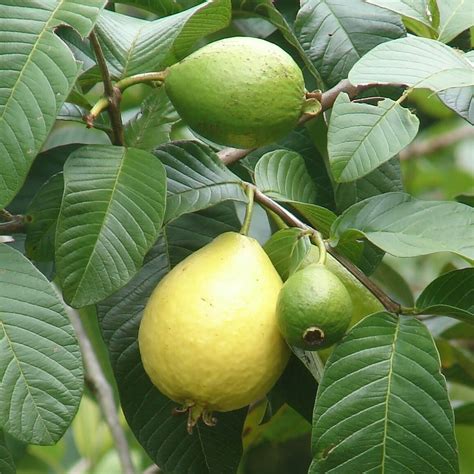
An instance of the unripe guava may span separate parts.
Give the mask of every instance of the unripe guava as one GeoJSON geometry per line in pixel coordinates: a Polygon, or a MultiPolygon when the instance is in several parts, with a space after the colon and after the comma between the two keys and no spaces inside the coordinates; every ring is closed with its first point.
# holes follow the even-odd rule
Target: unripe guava
{"type": "Polygon", "coordinates": [[[206,138],[219,144],[241,148],[253,148],[268,144],[282,138],[294,128],[302,112],[305,101],[305,90],[302,72],[292,58],[281,48],[269,42],[257,38],[241,37],[234,37],[221,40],[207,45],[171,67],[165,80],[165,89],[171,101],[182,118],[191,128],[206,138]]]}

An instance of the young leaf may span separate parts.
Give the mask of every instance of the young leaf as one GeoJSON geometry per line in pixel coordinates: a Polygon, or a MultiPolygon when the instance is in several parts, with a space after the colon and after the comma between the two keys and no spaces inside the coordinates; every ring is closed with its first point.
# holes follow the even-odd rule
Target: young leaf
{"type": "Polygon", "coordinates": [[[405,193],[389,193],[369,198],[350,207],[333,223],[331,231],[331,245],[337,245],[340,240],[354,240],[364,236],[378,247],[395,256],[404,257],[423,255],[439,252],[452,252],[474,260],[474,209],[462,204],[454,202],[432,201],[424,201],[418,200],[405,193]]]}
{"type": "Polygon", "coordinates": [[[165,167],[167,176],[167,183],[168,191],[165,222],[169,222],[183,214],[198,211],[214,205],[225,200],[247,201],[240,179],[225,167],[214,152],[208,146],[192,141],[184,141],[166,144],[156,149],[153,154],[159,158],[165,167]]]}
{"type": "Polygon", "coordinates": [[[135,273],[141,265],[145,255],[155,241],[160,230],[164,214],[166,185],[164,168],[156,157],[142,150],[108,146],[86,146],[71,154],[64,168],[65,189],[57,225],[56,242],[56,262],[58,274],[66,301],[75,307],[81,307],[101,300],[125,284],[135,273]]]}
{"type": "Polygon", "coordinates": [[[171,16],[151,21],[132,17],[107,10],[103,11],[97,23],[97,33],[110,68],[114,77],[119,78],[149,71],[157,71],[182,59],[188,54],[197,40],[228,25],[231,15],[230,0],[215,0],[211,2],[206,2],[171,16]]]}
{"type": "Polygon", "coordinates": [[[0,429],[0,472],[3,474],[15,474],[16,470],[14,462],[11,454],[5,442],[4,436],[2,431],[0,429]]]}
{"type": "Polygon", "coordinates": [[[328,86],[333,86],[341,80],[346,78],[351,67],[365,54],[377,45],[406,35],[405,29],[398,15],[369,4],[361,0],[304,0],[295,22],[295,31],[304,51],[318,70],[328,86]]]}
{"type": "Polygon", "coordinates": [[[138,331],[143,309],[150,294],[161,279],[173,265],[200,246],[208,243],[219,234],[231,229],[235,231],[241,226],[234,212],[230,212],[230,206],[226,203],[196,214],[185,215],[165,227],[164,234],[150,251],[142,268],[128,284],[98,306],[98,316],[105,342],[108,346],[120,393],[123,410],[130,426],[139,441],[152,459],[166,472],[186,473],[191,472],[211,474],[235,473],[242,453],[241,432],[246,410],[217,414],[218,421],[217,426],[210,428],[199,422],[191,436],[186,431],[186,416],[174,416],[171,411],[178,405],[163,395],[154,387],[143,369],[137,342],[138,331]]]}
{"type": "Polygon", "coordinates": [[[449,402],[445,380],[441,375],[439,357],[431,336],[423,324],[413,318],[398,317],[382,312],[368,317],[354,327],[332,353],[326,365],[324,375],[319,387],[314,412],[312,449],[314,457],[309,473],[319,473],[332,471],[347,472],[432,472],[457,473],[458,469],[453,413],[449,402]]]}
{"type": "Polygon", "coordinates": [[[0,56],[4,58],[0,67],[0,88],[3,92],[0,96],[0,127],[2,163],[0,171],[0,209],[6,206],[13,198],[23,183],[33,160],[50,132],[57,114],[72,87],[79,72],[79,66],[65,43],[54,34],[54,29],[60,24],[65,23],[74,28],[83,36],[89,34],[101,9],[105,4],[105,0],[89,0],[86,4],[68,0],[62,1],[57,5],[50,3],[40,6],[36,0],[25,0],[21,2],[9,1],[0,4],[0,15],[3,33],[0,42],[0,56]],[[26,28],[24,18],[29,20],[26,28]]]}
{"type": "Polygon", "coordinates": [[[179,118],[167,96],[163,87],[161,87],[152,91],[147,97],[142,104],[140,112],[128,122],[125,128],[125,141],[128,146],[151,151],[156,147],[162,144],[170,141],[170,134],[172,126],[179,118]]]}
{"type": "Polygon", "coordinates": [[[83,376],[80,350],[67,314],[55,290],[44,276],[22,254],[2,243],[0,249],[0,424],[4,431],[18,439],[28,443],[49,445],[55,443],[62,437],[75,415],[82,393],[83,376]]]}
{"type": "Polygon", "coordinates": [[[469,29],[472,26],[474,26],[474,21],[472,4],[468,1],[464,0],[443,0],[437,2],[440,20],[438,40],[444,43],[448,43],[465,30],[469,29]]]}
{"type": "Polygon", "coordinates": [[[442,275],[433,281],[428,285],[417,299],[416,306],[420,312],[427,314],[435,314],[449,316],[466,322],[474,325],[474,267],[451,271],[442,275]]]}
{"type": "Polygon", "coordinates": [[[395,83],[417,88],[428,88],[436,92],[447,89],[474,85],[474,67],[465,55],[437,41],[429,39],[411,36],[381,44],[368,53],[354,65],[349,74],[349,80],[354,85],[375,83],[395,83]]]}
{"type": "Polygon", "coordinates": [[[366,175],[394,156],[413,140],[418,130],[419,120],[410,111],[391,99],[385,99],[376,106],[351,102],[347,94],[339,94],[334,105],[330,120],[328,132],[328,151],[330,164],[333,175],[337,182],[348,182],[356,180],[366,175]]]}
{"type": "Polygon", "coordinates": [[[306,255],[309,251],[311,246],[308,236],[305,236],[300,229],[294,228],[290,228],[281,230],[273,234],[263,247],[265,251],[283,280],[285,281],[290,275],[296,271],[306,255]]]}
{"type": "Polygon", "coordinates": [[[26,238],[25,245],[26,255],[36,261],[47,261],[54,260],[55,238],[57,220],[59,214],[64,187],[64,179],[62,173],[58,173],[50,178],[40,189],[26,211],[26,238]]]}

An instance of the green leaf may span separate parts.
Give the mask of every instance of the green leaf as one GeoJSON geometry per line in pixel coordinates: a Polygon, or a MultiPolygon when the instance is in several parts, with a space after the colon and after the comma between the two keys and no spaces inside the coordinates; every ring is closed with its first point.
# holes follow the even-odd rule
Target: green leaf
{"type": "Polygon", "coordinates": [[[186,416],[172,416],[172,409],[178,405],[159,392],[151,383],[142,366],[137,341],[138,330],[143,309],[149,296],[157,284],[173,265],[199,247],[208,243],[222,232],[239,229],[240,223],[230,205],[225,203],[202,212],[183,216],[165,227],[164,236],[159,239],[148,255],[144,266],[127,285],[98,305],[99,320],[105,341],[108,346],[120,393],[123,410],[133,432],[148,454],[165,472],[182,473],[209,473],[222,474],[235,472],[242,453],[241,432],[246,410],[217,414],[218,424],[211,428],[199,423],[191,436],[186,431],[186,416]]]}
{"type": "Polygon", "coordinates": [[[97,23],[97,33],[113,76],[117,79],[136,74],[152,71],[157,71],[182,59],[189,53],[196,41],[227,26],[230,20],[231,12],[230,0],[210,0],[177,14],[152,21],[135,18],[107,10],[103,11],[97,23]]]}
{"type": "Polygon", "coordinates": [[[2,431],[0,429],[0,472],[3,474],[15,474],[16,470],[13,458],[5,442],[4,436],[2,431]]]}
{"type": "Polygon", "coordinates": [[[346,78],[352,66],[365,54],[377,45],[407,35],[398,15],[366,3],[362,0],[304,0],[295,22],[295,31],[304,51],[318,70],[329,88],[346,78]]]}
{"type": "Polygon", "coordinates": [[[449,316],[474,325],[474,267],[451,271],[442,275],[430,283],[424,290],[418,298],[416,304],[418,311],[427,314],[433,314],[449,316]]]}
{"type": "Polygon", "coordinates": [[[469,29],[472,26],[474,26],[474,19],[472,3],[468,0],[443,0],[437,2],[439,11],[440,20],[438,40],[444,43],[448,43],[465,30],[469,29]]]}
{"type": "Polygon", "coordinates": [[[162,17],[168,16],[179,12],[185,9],[193,6],[202,1],[200,0],[178,0],[180,1],[172,0],[114,0],[110,3],[117,3],[129,5],[143,9],[156,14],[162,17]]]}
{"type": "Polygon", "coordinates": [[[45,261],[54,260],[55,238],[56,226],[61,204],[64,188],[64,179],[62,173],[58,173],[50,178],[40,189],[31,203],[26,212],[26,238],[25,245],[26,255],[36,261],[45,261]]]}
{"type": "Polygon", "coordinates": [[[101,9],[105,4],[105,0],[90,0],[80,3],[70,0],[65,0],[57,4],[53,2],[39,3],[34,0],[25,0],[20,3],[14,0],[4,0],[0,6],[0,15],[3,33],[0,42],[0,56],[2,60],[0,67],[0,126],[2,165],[0,172],[0,208],[4,207],[11,201],[22,185],[30,167],[52,127],[56,116],[62,104],[66,99],[79,73],[79,66],[65,43],[54,34],[54,29],[61,24],[67,24],[74,28],[83,36],[89,34],[101,9]]]}
{"type": "Polygon", "coordinates": [[[378,106],[351,102],[347,94],[342,93],[338,95],[333,108],[328,129],[328,151],[331,170],[337,182],[350,182],[365,176],[393,157],[413,140],[418,131],[419,121],[408,109],[404,108],[398,103],[387,98],[379,102],[378,106]]]}
{"type": "Polygon", "coordinates": [[[470,123],[474,125],[474,86],[469,87],[448,89],[439,93],[438,96],[444,104],[470,123]]]}
{"type": "Polygon", "coordinates": [[[317,396],[314,413],[312,446],[314,459],[309,473],[338,472],[433,472],[454,473],[459,472],[454,431],[453,413],[449,401],[445,381],[440,372],[440,360],[433,341],[424,325],[414,318],[398,317],[382,312],[368,317],[354,327],[332,353],[327,363],[317,396]]]}
{"type": "Polygon", "coordinates": [[[387,84],[391,83],[402,84],[415,88],[427,88],[437,92],[447,89],[474,85],[474,67],[465,55],[437,41],[429,39],[411,36],[381,44],[369,52],[354,65],[349,74],[349,81],[355,85],[375,83],[387,84]]]}
{"type": "Polygon", "coordinates": [[[454,412],[456,424],[465,424],[474,425],[474,402],[463,403],[456,406],[455,405],[454,412]]]}
{"type": "Polygon", "coordinates": [[[311,244],[308,236],[303,233],[301,229],[293,228],[281,230],[273,234],[271,238],[264,244],[264,249],[283,281],[296,271],[311,248],[311,244]]]}
{"type": "Polygon", "coordinates": [[[101,300],[125,284],[136,272],[141,265],[145,255],[155,241],[160,230],[164,214],[166,185],[164,168],[153,155],[138,149],[96,145],[83,147],[71,154],[64,168],[65,189],[57,225],[56,242],[56,263],[58,275],[66,301],[75,307],[81,307],[101,300]]]}
{"type": "Polygon", "coordinates": [[[474,260],[474,209],[460,203],[440,201],[424,201],[418,200],[405,193],[388,193],[383,195],[372,197],[353,205],[337,218],[331,229],[331,244],[336,245],[341,240],[354,240],[364,236],[378,247],[394,256],[405,257],[424,255],[439,252],[452,252],[474,260]]]}
{"type": "Polygon", "coordinates": [[[474,207],[474,195],[470,194],[462,194],[455,197],[455,199],[456,201],[467,205],[471,207],[474,207]]]}
{"type": "Polygon", "coordinates": [[[301,155],[293,151],[285,150],[276,150],[267,153],[262,156],[255,167],[255,183],[260,190],[271,198],[282,201],[298,201],[308,203],[317,203],[317,191],[316,187],[308,173],[305,162],[301,155]]]}
{"type": "Polygon", "coordinates": [[[365,199],[373,196],[390,192],[402,192],[404,189],[401,176],[400,161],[398,157],[394,157],[377,168],[365,176],[357,180],[346,183],[337,183],[335,187],[335,195],[338,212],[341,212],[356,203],[365,199]]]}
{"type": "Polygon", "coordinates": [[[82,394],[83,373],[79,347],[67,314],[55,290],[44,276],[19,252],[2,243],[0,250],[0,423],[5,432],[24,442],[36,444],[54,444],[62,437],[74,417],[82,394]]]}
{"type": "Polygon", "coordinates": [[[382,262],[372,275],[372,279],[377,283],[379,287],[383,290],[394,300],[400,304],[407,307],[414,307],[414,300],[412,291],[410,287],[403,277],[398,272],[385,262],[382,262]]]}
{"type": "Polygon", "coordinates": [[[198,211],[214,205],[225,200],[234,200],[246,202],[247,198],[243,189],[241,180],[225,167],[214,152],[208,146],[192,141],[182,141],[162,145],[153,152],[161,161],[166,168],[168,191],[165,222],[169,222],[183,214],[198,211]]]}
{"type": "Polygon", "coordinates": [[[170,141],[170,135],[172,126],[179,118],[174,108],[166,95],[164,88],[161,87],[152,91],[143,102],[141,106],[140,112],[127,123],[125,129],[125,142],[129,146],[150,151],[162,144],[170,141]]]}

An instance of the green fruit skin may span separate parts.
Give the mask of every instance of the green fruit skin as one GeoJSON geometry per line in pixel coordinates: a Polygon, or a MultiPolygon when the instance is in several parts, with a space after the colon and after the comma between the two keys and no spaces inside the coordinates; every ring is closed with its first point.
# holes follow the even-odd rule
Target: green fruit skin
{"type": "Polygon", "coordinates": [[[219,144],[239,148],[253,148],[268,144],[282,138],[295,127],[301,114],[305,100],[304,80],[300,69],[291,57],[279,47],[271,43],[260,39],[244,37],[233,37],[224,39],[207,45],[171,67],[165,80],[165,89],[172,103],[182,118],[191,128],[204,137],[219,144]]]}
{"type": "Polygon", "coordinates": [[[353,309],[351,297],[343,283],[325,266],[318,264],[312,264],[292,275],[285,283],[280,291],[277,306],[277,319],[280,330],[288,344],[307,350],[319,350],[330,346],[339,341],[344,335],[349,326],[352,316],[353,309]],[[309,344],[303,337],[307,328],[316,327],[323,331],[325,337],[321,342],[314,344],[309,344]]]}

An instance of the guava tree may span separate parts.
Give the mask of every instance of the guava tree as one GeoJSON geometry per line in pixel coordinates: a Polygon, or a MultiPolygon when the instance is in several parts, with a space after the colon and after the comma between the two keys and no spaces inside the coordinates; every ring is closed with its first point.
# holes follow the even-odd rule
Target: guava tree
{"type": "MultiPolygon", "coordinates": [[[[298,2],[261,0],[82,0],[0,0],[0,472],[63,472],[75,465],[75,472],[255,473],[472,472],[474,462],[461,434],[473,435],[474,233],[472,147],[461,164],[444,160],[436,170],[418,165],[416,158],[473,138],[474,111],[473,18],[469,1],[304,0],[298,2]],[[315,352],[285,334],[292,355],[269,392],[241,408],[207,413],[190,425],[177,403],[156,389],[143,365],[137,337],[143,312],[155,287],[183,261],[221,235],[243,233],[260,241],[278,281],[302,281],[305,269],[317,262],[338,281],[339,313],[353,312],[335,338],[315,352]],[[256,54],[263,42],[261,59],[244,58],[240,45],[249,43],[256,54]],[[280,462],[257,447],[281,443],[280,462]],[[103,453],[116,447],[118,462],[109,464],[103,453]],[[275,65],[280,54],[288,68],[283,75],[275,65]],[[216,41],[212,55],[198,52],[216,41]],[[429,280],[418,271],[429,266],[429,280]]],[[[201,349],[230,369],[234,358],[225,359],[226,347],[234,347],[235,361],[251,360],[237,387],[244,390],[262,367],[272,366],[275,350],[253,359],[261,342],[242,344],[256,334],[232,327],[225,340],[201,349]]],[[[193,267],[194,298],[207,291],[217,257],[230,259],[230,244],[193,267]]],[[[204,357],[170,338],[177,365],[184,356],[196,361],[174,375],[172,362],[166,369],[175,381],[192,379],[204,357]]],[[[178,310],[192,294],[180,291],[180,277],[171,292],[160,296],[157,312],[168,298],[178,310]]],[[[268,294],[253,291],[254,304],[243,310],[267,311],[268,294]]],[[[193,304],[181,325],[187,335],[193,332],[193,304]]],[[[244,282],[256,258],[250,258],[237,277],[244,282]]],[[[295,313],[291,297],[286,307],[292,319],[295,313]]],[[[325,337],[318,327],[309,336],[325,337]]],[[[222,294],[232,293],[232,282],[222,294]]]]}

